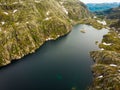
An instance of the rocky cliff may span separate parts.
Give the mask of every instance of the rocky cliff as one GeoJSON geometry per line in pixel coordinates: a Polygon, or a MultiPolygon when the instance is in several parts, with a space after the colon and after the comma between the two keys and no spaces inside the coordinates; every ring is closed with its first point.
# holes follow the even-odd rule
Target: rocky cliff
{"type": "Polygon", "coordinates": [[[70,32],[72,26],[71,23],[73,21],[80,20],[81,18],[85,18],[89,17],[90,13],[88,11],[86,7],[83,3],[78,0],[33,0],[0,0],[0,66],[3,66],[8,64],[13,60],[19,59],[24,56],[30,53],[33,53],[38,48],[46,41],[53,39],[55,39],[70,32]]]}

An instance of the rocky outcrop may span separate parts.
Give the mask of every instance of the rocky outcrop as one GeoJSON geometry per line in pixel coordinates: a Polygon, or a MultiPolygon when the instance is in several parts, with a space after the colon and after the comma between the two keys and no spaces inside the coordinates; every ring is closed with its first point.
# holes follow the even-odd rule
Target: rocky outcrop
{"type": "Polygon", "coordinates": [[[107,22],[110,27],[110,32],[107,33],[109,34],[104,35],[102,41],[99,45],[100,51],[94,51],[90,52],[90,55],[93,59],[95,63],[92,67],[92,69],[94,77],[93,83],[90,88],[90,90],[120,90],[120,32],[119,34],[120,30],[120,7],[116,8],[114,8],[104,11],[98,12],[97,14],[99,15],[103,15],[107,22]]]}
{"type": "Polygon", "coordinates": [[[90,56],[91,56],[96,64],[109,64],[107,65],[112,64],[120,65],[120,53],[119,53],[112,51],[92,51],[91,53],[90,51],[90,56]]]}
{"type": "Polygon", "coordinates": [[[119,47],[120,43],[120,40],[119,33],[114,31],[110,31],[110,32],[107,33],[109,34],[104,35],[102,41],[99,45],[99,47],[102,49],[99,51],[94,51],[90,52],[90,55],[93,59],[95,63],[92,67],[92,69],[94,77],[93,83],[90,89],[91,90],[119,90],[120,88],[120,45],[119,47]]]}
{"type": "Polygon", "coordinates": [[[91,57],[94,59],[95,63],[92,68],[93,73],[94,77],[93,83],[90,88],[89,90],[119,90],[120,88],[120,53],[117,53],[113,51],[94,51],[90,53],[91,57]]]}
{"type": "Polygon", "coordinates": [[[116,30],[116,31],[120,32],[120,19],[115,22],[111,24],[110,25],[111,28],[116,30]]]}
{"type": "Polygon", "coordinates": [[[0,66],[3,66],[8,64],[13,60],[19,59],[24,56],[30,53],[33,53],[38,48],[46,41],[53,39],[55,39],[70,32],[72,26],[71,23],[73,21],[84,17],[84,18],[89,16],[89,13],[83,3],[82,4],[79,0],[75,0],[73,3],[73,0],[1,0],[0,3],[0,66]],[[74,14],[74,18],[73,16],[74,14]]]}

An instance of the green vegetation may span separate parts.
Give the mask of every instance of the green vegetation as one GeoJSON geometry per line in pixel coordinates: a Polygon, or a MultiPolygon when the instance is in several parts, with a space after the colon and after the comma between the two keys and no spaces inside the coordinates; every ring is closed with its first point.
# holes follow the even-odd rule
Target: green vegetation
{"type": "Polygon", "coordinates": [[[93,65],[92,69],[94,77],[93,83],[90,88],[89,90],[119,90],[120,88],[120,74],[119,76],[120,70],[120,54],[113,51],[94,51],[90,53],[92,58],[94,58],[94,60],[96,64],[94,65],[93,65]]]}
{"type": "Polygon", "coordinates": [[[82,19],[77,23],[90,25],[99,30],[106,27],[108,25],[104,25],[102,24],[97,22],[98,19],[99,21],[99,18],[95,19],[93,18],[90,18],[86,19],[82,19]]]}
{"type": "Polygon", "coordinates": [[[27,54],[35,52],[35,50],[41,46],[44,42],[52,39],[54,40],[61,36],[66,34],[69,33],[72,27],[72,23],[83,18],[89,17],[90,14],[83,3],[82,4],[79,0],[75,0],[73,4],[73,0],[0,0],[0,53],[0,66],[3,66],[8,64],[12,61],[11,60],[19,59],[27,54]]]}
{"type": "Polygon", "coordinates": [[[108,25],[110,28],[110,32],[107,34],[103,36],[103,40],[102,41],[99,45],[99,46],[101,50],[97,51],[94,51],[90,52],[91,57],[92,57],[95,62],[95,63],[92,68],[93,73],[94,77],[93,83],[90,88],[90,90],[119,90],[120,88],[120,73],[119,75],[120,71],[120,32],[119,34],[120,28],[120,7],[116,7],[118,8],[113,8],[105,11],[97,12],[95,13],[99,16],[97,17],[101,17],[105,19],[107,23],[107,27],[108,25]]]}
{"type": "Polygon", "coordinates": [[[101,18],[105,19],[107,22],[108,26],[112,27],[116,27],[114,28],[119,29],[120,23],[120,7],[115,7],[117,8],[113,8],[103,11],[95,12],[96,15],[101,18]]]}
{"type": "Polygon", "coordinates": [[[66,0],[66,1],[65,0],[61,0],[61,1],[65,1],[65,3],[63,4],[67,11],[68,10],[69,12],[68,12],[68,15],[70,19],[75,20],[75,21],[78,21],[84,18],[90,18],[91,17],[91,13],[88,11],[87,7],[85,6],[86,5],[81,2],[79,0],[66,0]],[[66,3],[67,2],[67,3],[66,3]]]}
{"type": "Polygon", "coordinates": [[[104,48],[105,50],[109,50],[109,51],[116,51],[116,52],[120,52],[120,36],[119,36],[119,33],[117,33],[113,31],[109,32],[109,33],[103,36],[102,44],[101,42],[99,46],[100,48],[104,48]],[[105,45],[104,43],[106,43],[105,45]],[[108,45],[107,45],[108,44],[108,45]]]}
{"type": "Polygon", "coordinates": [[[94,77],[93,83],[90,88],[89,90],[119,90],[120,88],[120,73],[119,75],[120,71],[120,38],[119,33],[114,31],[110,31],[109,33],[103,36],[103,40],[102,41],[99,45],[99,47],[102,49],[99,51],[94,51],[90,52],[90,56],[92,57],[95,62],[95,63],[92,68],[93,73],[94,77]]]}

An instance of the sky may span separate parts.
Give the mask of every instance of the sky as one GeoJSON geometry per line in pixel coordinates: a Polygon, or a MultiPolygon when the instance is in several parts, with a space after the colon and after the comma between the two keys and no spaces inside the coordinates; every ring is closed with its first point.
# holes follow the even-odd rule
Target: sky
{"type": "Polygon", "coordinates": [[[120,2],[120,0],[79,0],[85,3],[97,3],[110,2],[120,2]]]}

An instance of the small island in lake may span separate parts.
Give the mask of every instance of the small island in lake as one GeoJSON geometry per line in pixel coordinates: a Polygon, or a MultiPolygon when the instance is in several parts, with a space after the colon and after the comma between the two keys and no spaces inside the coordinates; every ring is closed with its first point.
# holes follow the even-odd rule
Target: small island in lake
{"type": "Polygon", "coordinates": [[[80,32],[85,33],[87,32],[84,30],[80,30],[80,32]]]}

